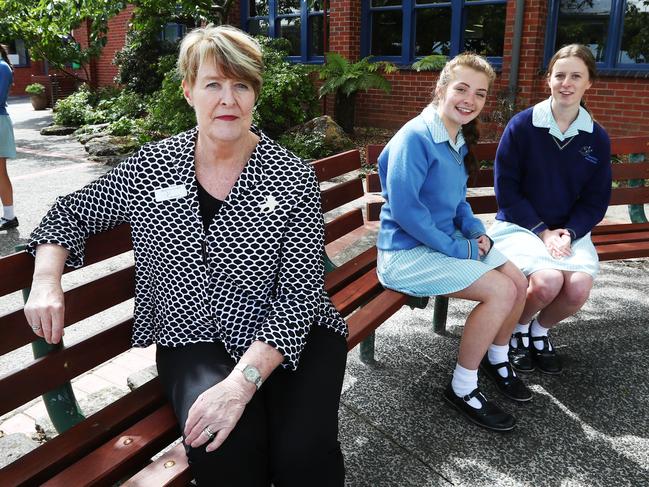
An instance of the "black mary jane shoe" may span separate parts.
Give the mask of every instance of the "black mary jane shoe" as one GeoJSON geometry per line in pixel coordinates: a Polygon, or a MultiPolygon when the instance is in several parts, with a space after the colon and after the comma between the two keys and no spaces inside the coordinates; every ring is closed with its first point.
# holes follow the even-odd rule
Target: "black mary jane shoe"
{"type": "Polygon", "coordinates": [[[504,411],[494,403],[487,400],[485,396],[477,388],[467,395],[462,397],[458,397],[453,390],[450,383],[444,392],[443,396],[445,400],[470,421],[480,426],[490,430],[502,432],[509,431],[515,427],[516,421],[512,415],[504,411]],[[482,407],[478,410],[467,403],[474,397],[480,402],[482,407]]]}
{"type": "Polygon", "coordinates": [[[531,352],[530,348],[531,344],[530,334],[528,333],[517,332],[512,335],[512,339],[516,342],[516,346],[512,346],[510,339],[508,355],[509,360],[513,368],[517,371],[525,373],[534,371],[535,369],[534,363],[531,356],[531,352]],[[523,337],[528,339],[528,346],[524,345],[523,337]]]}
{"type": "Polygon", "coordinates": [[[12,219],[7,219],[1,216],[0,221],[0,230],[6,230],[18,227],[19,223],[17,217],[15,217],[12,219]]]}
{"type": "Polygon", "coordinates": [[[520,402],[526,402],[532,400],[532,393],[522,380],[514,374],[511,364],[508,362],[504,362],[496,364],[491,364],[486,355],[481,362],[480,369],[492,380],[503,395],[512,400],[520,402]],[[502,377],[499,372],[500,368],[505,368],[507,373],[507,377],[502,377]]]}
{"type": "Polygon", "coordinates": [[[546,374],[555,375],[561,374],[563,368],[561,359],[557,354],[555,349],[551,344],[548,336],[540,336],[536,337],[532,337],[532,342],[537,341],[543,341],[543,347],[540,351],[535,347],[533,343],[530,345],[531,357],[536,367],[542,372],[546,374]]]}

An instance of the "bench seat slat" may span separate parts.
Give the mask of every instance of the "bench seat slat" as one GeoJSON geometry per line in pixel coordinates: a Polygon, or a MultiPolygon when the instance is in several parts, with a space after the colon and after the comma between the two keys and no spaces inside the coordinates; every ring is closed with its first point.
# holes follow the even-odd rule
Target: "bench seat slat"
{"type": "Polygon", "coordinates": [[[601,261],[647,257],[649,254],[649,242],[645,241],[645,242],[622,243],[618,243],[607,245],[600,245],[596,247],[600,262],[601,261]]]}
{"type": "Polygon", "coordinates": [[[632,232],[645,231],[649,230],[649,223],[626,223],[622,224],[609,224],[599,225],[595,226],[592,231],[592,235],[608,234],[612,234],[632,232]]]}
{"type": "Polygon", "coordinates": [[[129,349],[133,323],[133,318],[129,318],[91,337],[68,348],[61,349],[46,356],[35,360],[20,370],[8,374],[0,379],[0,390],[8,391],[13,393],[0,395],[0,415],[10,411],[38,396],[55,388],[94,367],[129,349]]]}
{"type": "Polygon", "coordinates": [[[322,212],[325,213],[364,196],[362,181],[359,179],[353,179],[324,190],[321,192],[322,208],[322,212]]]}
{"type": "Polygon", "coordinates": [[[383,289],[376,274],[376,268],[372,269],[332,296],[331,297],[332,302],[342,315],[346,316],[377,294],[383,289]]]}
{"type": "Polygon", "coordinates": [[[608,245],[618,243],[627,243],[649,241],[649,230],[644,232],[629,232],[606,235],[593,235],[592,240],[595,245],[608,245]]]}
{"type": "MultiPolygon", "coordinates": [[[[65,292],[65,326],[68,326],[127,300],[132,298],[134,294],[134,266],[130,266],[107,275],[88,283],[82,284],[65,292]]],[[[30,343],[34,340],[35,336],[28,325],[22,308],[0,317],[0,355],[30,343]]]]}
{"type": "Polygon", "coordinates": [[[182,442],[165,453],[154,462],[147,466],[135,475],[123,483],[121,487],[147,487],[154,486],[177,487],[186,487],[192,479],[184,447],[182,442]]]}
{"type": "Polygon", "coordinates": [[[612,164],[612,172],[613,180],[617,181],[633,179],[645,179],[649,178],[649,162],[645,162],[641,163],[618,163],[612,164]]]}
{"type": "Polygon", "coordinates": [[[170,405],[166,403],[124,431],[118,434],[89,454],[76,462],[43,484],[43,487],[100,486],[110,485],[143,466],[154,455],[177,438],[180,434],[176,418],[170,405]]]}
{"type": "Polygon", "coordinates": [[[616,188],[612,190],[611,198],[609,206],[629,204],[644,204],[649,201],[649,187],[643,187],[639,188],[616,188]]]}
{"type": "Polygon", "coordinates": [[[5,485],[25,486],[38,485],[69,466],[114,436],[117,432],[122,431],[138,421],[146,415],[167,402],[159,380],[155,378],[100,410],[72,428],[23,456],[0,471],[0,477],[5,485]]]}
{"type": "Polygon", "coordinates": [[[346,235],[354,230],[363,226],[364,224],[362,212],[361,208],[357,208],[337,217],[325,225],[325,244],[328,244],[346,235]]]}
{"type": "Polygon", "coordinates": [[[390,290],[384,290],[369,302],[362,307],[347,320],[349,328],[349,336],[347,340],[348,346],[348,350],[350,350],[367,337],[381,324],[407,303],[409,297],[403,294],[390,290]]]}
{"type": "Polygon", "coordinates": [[[376,247],[372,247],[346,262],[334,270],[325,275],[325,290],[331,296],[339,291],[356,278],[376,266],[377,252],[376,247]]]}

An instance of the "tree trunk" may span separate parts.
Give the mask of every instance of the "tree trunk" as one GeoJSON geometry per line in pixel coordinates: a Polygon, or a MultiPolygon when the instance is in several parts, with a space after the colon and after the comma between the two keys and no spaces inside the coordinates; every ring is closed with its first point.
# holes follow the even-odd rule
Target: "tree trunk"
{"type": "Polygon", "coordinates": [[[353,93],[348,96],[340,93],[336,93],[334,107],[334,119],[347,134],[354,134],[355,105],[356,93],[353,93]]]}

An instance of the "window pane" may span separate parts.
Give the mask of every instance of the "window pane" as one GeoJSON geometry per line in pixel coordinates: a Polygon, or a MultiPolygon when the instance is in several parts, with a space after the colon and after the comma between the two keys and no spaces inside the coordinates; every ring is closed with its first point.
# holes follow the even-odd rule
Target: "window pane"
{"type": "Polygon", "coordinates": [[[269,34],[269,23],[267,19],[253,19],[248,22],[248,33],[253,36],[259,35],[268,36],[269,34]]]}
{"type": "Polygon", "coordinates": [[[300,5],[300,0],[278,0],[277,5],[277,12],[279,15],[294,14],[299,14],[301,10],[300,5]]]}
{"type": "Polygon", "coordinates": [[[21,66],[27,64],[27,51],[23,40],[14,40],[7,43],[8,49],[8,54],[10,62],[15,66],[21,66]]]}
{"type": "Polygon", "coordinates": [[[449,3],[450,5],[451,0],[416,0],[416,4],[419,5],[429,4],[444,3],[449,3]]]}
{"type": "Polygon", "coordinates": [[[249,0],[249,17],[262,16],[266,16],[269,14],[268,5],[268,0],[249,0]]]}
{"type": "Polygon", "coordinates": [[[278,37],[282,37],[288,39],[291,45],[291,49],[288,55],[296,56],[300,56],[300,43],[301,39],[300,24],[300,17],[292,17],[290,18],[280,18],[278,22],[278,37]]]}
{"type": "Polygon", "coordinates": [[[506,12],[506,5],[502,4],[496,4],[494,5],[483,5],[467,7],[466,12],[466,23],[464,27],[464,50],[472,51],[485,56],[503,56],[504,33],[506,12]]]}
{"type": "Polygon", "coordinates": [[[322,11],[323,9],[323,0],[312,0],[310,4],[309,11],[311,12],[315,12],[322,11]]]}
{"type": "Polygon", "coordinates": [[[401,0],[372,0],[371,6],[373,7],[392,6],[399,6],[403,3],[402,2],[401,0]]]}
{"type": "Polygon", "coordinates": [[[402,31],[402,11],[380,11],[372,13],[371,23],[372,35],[371,41],[370,54],[379,56],[392,55],[398,56],[401,55],[402,31]]]}
{"type": "Polygon", "coordinates": [[[451,37],[451,8],[433,8],[429,9],[416,9],[416,35],[415,56],[425,56],[433,54],[449,55],[450,51],[451,37]]]}
{"type": "Polygon", "coordinates": [[[574,43],[580,43],[588,46],[591,50],[597,61],[603,61],[606,47],[608,25],[611,13],[611,0],[601,0],[595,2],[580,0],[562,0],[560,6],[555,51],[563,45],[574,43]]]}
{"type": "Polygon", "coordinates": [[[649,63],[649,3],[645,0],[627,0],[621,44],[621,48],[618,60],[621,63],[649,63]]]}
{"type": "Polygon", "coordinates": [[[173,43],[177,42],[185,36],[186,30],[186,26],[174,23],[167,23],[164,28],[163,33],[163,40],[173,43]]]}
{"type": "Polygon", "coordinates": [[[314,56],[320,56],[324,55],[324,32],[323,34],[324,18],[322,15],[309,16],[309,55],[314,56]]]}

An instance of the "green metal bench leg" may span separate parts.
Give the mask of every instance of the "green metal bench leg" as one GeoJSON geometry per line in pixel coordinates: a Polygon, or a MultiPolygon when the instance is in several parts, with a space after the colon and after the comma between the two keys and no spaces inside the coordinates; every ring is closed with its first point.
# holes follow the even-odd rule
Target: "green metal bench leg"
{"type": "MultiPolygon", "coordinates": [[[[634,204],[632,205],[628,205],[629,216],[632,223],[645,223],[649,222],[644,211],[644,205],[640,204],[634,204]]],[[[645,154],[629,154],[629,161],[633,163],[645,162],[645,154]]],[[[634,179],[628,181],[628,187],[633,188],[644,187],[644,179],[634,179]]]]}
{"type": "MultiPolygon", "coordinates": [[[[60,386],[42,395],[46,409],[54,427],[59,434],[62,433],[85,419],[79,407],[70,382],[66,382],[60,386]]],[[[34,358],[38,359],[64,347],[62,340],[57,344],[48,344],[44,339],[39,337],[31,344],[34,358]]],[[[26,303],[29,296],[30,288],[22,290],[24,300],[26,303]]],[[[24,244],[16,247],[16,251],[23,251],[25,248],[24,244]]]]}
{"type": "Polygon", "coordinates": [[[374,353],[375,349],[375,332],[372,332],[367,338],[360,343],[359,348],[359,352],[360,360],[364,363],[370,365],[375,363],[374,353]]]}
{"type": "Polygon", "coordinates": [[[448,309],[448,298],[444,296],[436,296],[434,304],[434,312],[433,316],[434,332],[441,335],[445,334],[447,317],[448,309]]]}

